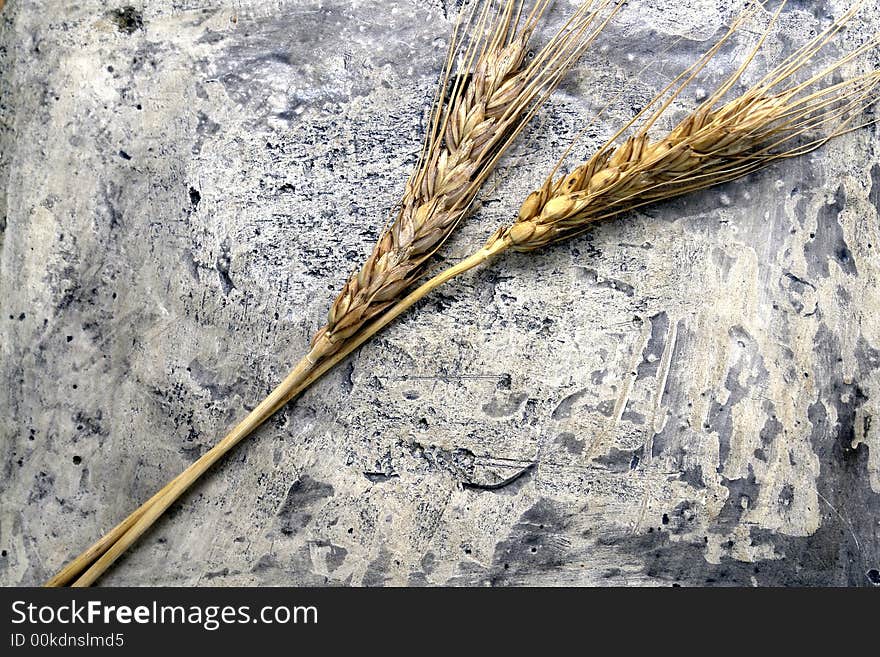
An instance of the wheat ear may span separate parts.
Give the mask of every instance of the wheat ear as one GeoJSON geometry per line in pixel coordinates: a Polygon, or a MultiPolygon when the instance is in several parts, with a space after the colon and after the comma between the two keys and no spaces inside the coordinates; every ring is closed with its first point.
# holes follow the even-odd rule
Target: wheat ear
{"type": "MultiPolygon", "coordinates": [[[[812,90],[813,85],[840,69],[843,65],[877,46],[877,41],[870,42],[802,81],[791,80],[853,15],[853,9],[741,95],[720,105],[719,100],[738,80],[759,49],[760,43],[740,69],[703,103],[663,138],[651,142],[648,132],[669,105],[669,100],[656,110],[639,130],[621,144],[607,143],[595,155],[566,175],[555,180],[549,177],[544,186],[530,194],[521,207],[517,221],[492,238],[508,243],[513,250],[528,251],[576,235],[590,224],[653,203],[736,179],[779,160],[812,151],[836,136],[860,127],[853,124],[877,100],[880,72],[876,70],[842,82],[812,90]]],[[[700,61],[673,95],[677,96],[705,63],[700,61]]]]}
{"type": "Polygon", "coordinates": [[[73,585],[89,586],[208,468],[303,389],[310,375],[364,329],[374,317],[388,309],[423,272],[427,262],[468,212],[479,189],[506,150],[571,67],[621,7],[610,0],[585,1],[548,44],[530,61],[527,44],[551,0],[538,0],[526,14],[523,1],[505,0],[493,10],[491,1],[464,11],[454,34],[429,133],[416,171],[407,184],[400,211],[358,274],[351,277],[331,309],[327,325],[317,332],[312,348],[282,383],[219,443],[47,582],[46,586],[63,586],[88,569],[73,585]],[[457,63],[461,61],[464,72],[453,78],[457,63]],[[444,94],[451,87],[449,100],[444,94]]]}

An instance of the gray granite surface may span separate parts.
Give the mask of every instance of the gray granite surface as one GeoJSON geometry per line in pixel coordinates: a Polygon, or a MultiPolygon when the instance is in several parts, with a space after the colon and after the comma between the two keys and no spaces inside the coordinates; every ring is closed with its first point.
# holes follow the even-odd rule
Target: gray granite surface
{"type": "MultiPolygon", "coordinates": [[[[510,256],[439,291],[343,364],[220,464],[101,581],[107,585],[556,585],[875,585],[880,583],[880,164],[875,128],[842,137],[812,156],[779,164],[739,182],[643,210],[540,253],[510,256]]],[[[151,2],[8,0],[0,15],[0,584],[39,584],[205,450],[264,396],[302,354],[345,277],[367,254],[397,197],[420,146],[426,106],[434,90],[456,8],[443,0],[164,0],[151,2]]],[[[743,6],[731,0],[633,0],[548,105],[487,187],[481,209],[448,244],[438,265],[463,257],[512,214],[595,110],[613,99],[604,120],[575,149],[581,158],[711,43],[743,6]]],[[[845,9],[848,2],[790,1],[748,80],[845,9]]],[[[751,34],[746,31],[676,105],[686,109],[746,52],[751,34]]],[[[838,43],[851,48],[880,29],[876,8],[855,21],[838,43]]],[[[559,1],[554,21],[569,9],[559,1]]]]}

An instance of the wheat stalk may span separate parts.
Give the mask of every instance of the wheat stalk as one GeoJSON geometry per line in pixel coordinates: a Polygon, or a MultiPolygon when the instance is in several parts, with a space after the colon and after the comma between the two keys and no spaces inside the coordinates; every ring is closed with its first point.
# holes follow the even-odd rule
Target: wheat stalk
{"type": "MultiPolygon", "coordinates": [[[[497,230],[480,250],[420,285],[318,366],[297,386],[296,394],[305,389],[379,331],[436,288],[509,250],[528,251],[576,235],[598,220],[618,215],[633,209],[738,178],[778,160],[797,156],[818,148],[834,137],[876,122],[855,123],[865,110],[880,100],[880,70],[811,91],[810,87],[877,45],[876,39],[800,82],[791,82],[797,73],[806,69],[811,59],[848,23],[860,4],[780,64],[752,88],[732,100],[720,102],[758,52],[766,33],[741,67],[702,104],[662,139],[651,142],[646,131],[661,118],[672,100],[662,101],[663,94],[679,82],[671,97],[679,95],[750,13],[745,13],[707,55],[680,76],[649,105],[590,158],[566,176],[550,178],[526,199],[515,222],[497,230]],[[640,118],[649,117],[636,134],[617,146],[616,140],[640,118]]],[[[783,2],[773,19],[771,27],[784,6],[783,2]]]]}
{"type": "Polygon", "coordinates": [[[395,220],[390,225],[359,272],[351,276],[331,308],[326,325],[317,332],[309,352],[274,391],[220,442],[47,582],[46,586],[61,586],[75,580],[74,586],[87,586],[94,582],[138,537],[216,461],[317,378],[310,376],[327,364],[369,327],[370,321],[389,309],[424,272],[431,255],[441,246],[469,210],[478,191],[501,157],[575,62],[621,7],[612,0],[586,0],[534,58],[528,58],[528,43],[551,0],[538,0],[526,14],[523,0],[505,0],[496,6],[493,2],[475,3],[463,12],[455,30],[433,112],[431,126],[415,172],[409,180],[395,220]]]}

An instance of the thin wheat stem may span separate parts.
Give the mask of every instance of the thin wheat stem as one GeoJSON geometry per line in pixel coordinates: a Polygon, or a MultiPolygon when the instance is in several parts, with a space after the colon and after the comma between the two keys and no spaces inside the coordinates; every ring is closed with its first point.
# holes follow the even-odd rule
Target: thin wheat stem
{"type": "MultiPolygon", "coordinates": [[[[800,92],[856,57],[852,52],[802,83],[772,94],[772,89],[799,71],[855,13],[850,12],[767,75],[763,80],[737,98],[715,107],[754,60],[785,3],[773,15],[770,23],[744,61],[705,102],[663,138],[653,143],[647,132],[755,8],[749,9],[708,53],[669,84],[636,118],[654,109],[634,135],[620,144],[615,143],[635,122],[631,121],[589,159],[562,178],[554,180],[558,165],[542,186],[527,198],[516,222],[496,232],[483,248],[404,295],[381,296],[382,308],[359,321],[357,328],[335,343],[332,330],[319,333],[312,349],[283,383],[222,441],[134,513],[138,516],[115,527],[116,541],[100,543],[105,551],[74,585],[91,585],[201,474],[278,409],[435,288],[511,249],[527,251],[579,234],[595,222],[650,204],[741,177],[774,161],[812,150],[834,137],[851,130],[858,111],[875,101],[880,74],[876,71],[799,97],[800,92]],[[829,133],[800,146],[781,151],[776,149],[828,124],[835,124],[829,133]]],[[[568,66],[571,53],[564,49],[571,32],[565,26],[542,62],[551,72],[545,80],[558,82],[559,70],[568,66]]],[[[508,42],[511,4],[496,24],[490,43],[496,47],[508,42]]],[[[448,112],[440,133],[455,129],[448,112]]],[[[532,99],[539,93],[526,85],[523,96],[532,99]]],[[[578,23],[572,38],[581,39],[586,33],[578,23]]],[[[414,178],[421,185],[427,181],[424,172],[414,178]]],[[[488,174],[484,171],[474,180],[482,182],[488,174]]],[[[431,165],[430,148],[424,158],[431,165]]],[[[494,164],[499,156],[496,152],[490,160],[494,164]]],[[[482,25],[485,12],[477,22],[482,25]]]]}

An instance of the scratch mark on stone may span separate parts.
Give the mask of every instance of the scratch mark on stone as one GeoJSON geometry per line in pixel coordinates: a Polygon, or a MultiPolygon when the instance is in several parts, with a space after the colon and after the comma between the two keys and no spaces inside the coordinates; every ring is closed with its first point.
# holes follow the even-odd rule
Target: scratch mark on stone
{"type": "Polygon", "coordinates": [[[496,491],[506,487],[514,483],[535,469],[536,464],[532,463],[515,474],[497,483],[490,484],[486,484],[471,482],[463,482],[463,486],[467,489],[486,491],[496,491]]]}
{"type": "Polygon", "coordinates": [[[846,524],[853,538],[857,551],[861,554],[862,552],[860,544],[851,522],[846,518],[817,490],[816,492],[818,497],[835,513],[840,520],[846,524]]]}
{"type": "Polygon", "coordinates": [[[648,505],[648,500],[652,498],[654,494],[653,482],[649,480],[646,486],[640,502],[639,511],[629,535],[636,535],[640,528],[644,520],[648,505]]]}
{"type": "Polygon", "coordinates": [[[620,421],[628,403],[637,374],[636,368],[641,355],[640,350],[637,350],[635,356],[636,361],[627,373],[623,381],[622,389],[615,406],[613,417],[612,427],[616,427],[620,421]]]}
{"type": "Polygon", "coordinates": [[[678,322],[670,320],[669,325],[669,330],[664,351],[662,355],[659,369],[657,375],[657,385],[652,407],[651,421],[648,426],[643,456],[646,464],[652,460],[654,436],[662,429],[657,426],[657,416],[661,406],[667,383],[677,339],[677,332],[678,322]]]}
{"type": "Polygon", "coordinates": [[[586,457],[589,461],[597,454],[601,453],[601,448],[608,440],[619,423],[626,408],[633,386],[638,374],[637,368],[642,356],[642,352],[650,338],[650,322],[644,322],[640,337],[640,348],[633,350],[633,360],[622,382],[622,388],[615,405],[612,415],[612,420],[599,435],[587,451],[586,457]]]}
{"type": "Polygon", "coordinates": [[[667,382],[677,338],[677,322],[671,320],[670,325],[670,332],[661,362],[660,370],[658,373],[658,384],[654,401],[654,409],[657,410],[661,405],[667,382]]]}

